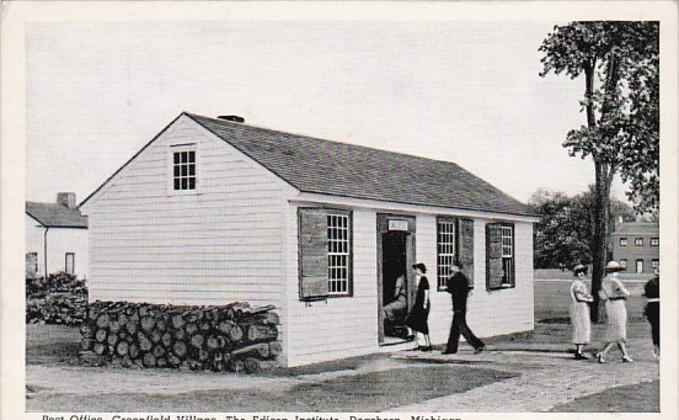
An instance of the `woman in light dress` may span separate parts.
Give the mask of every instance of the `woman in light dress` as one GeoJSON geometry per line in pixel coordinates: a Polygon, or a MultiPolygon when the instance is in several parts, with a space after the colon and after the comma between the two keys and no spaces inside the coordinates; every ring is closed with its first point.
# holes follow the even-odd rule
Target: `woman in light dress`
{"type": "Polygon", "coordinates": [[[626,347],[626,329],[627,313],[625,304],[625,300],[630,296],[630,292],[626,289],[620,280],[617,273],[623,269],[616,261],[610,261],[606,267],[607,276],[603,279],[599,295],[600,299],[605,302],[605,307],[608,319],[606,334],[606,338],[607,342],[603,350],[596,355],[599,363],[606,363],[605,358],[609,350],[615,345],[619,348],[622,354],[622,362],[630,362],[634,361],[628,355],[626,347]]]}
{"type": "Polygon", "coordinates": [[[580,264],[573,268],[575,278],[571,284],[569,292],[572,301],[570,311],[571,319],[571,323],[573,327],[573,342],[576,347],[575,359],[580,360],[588,359],[583,352],[584,346],[590,342],[591,331],[590,320],[590,310],[589,303],[593,302],[593,297],[588,293],[587,288],[583,281],[587,268],[580,264]]]}

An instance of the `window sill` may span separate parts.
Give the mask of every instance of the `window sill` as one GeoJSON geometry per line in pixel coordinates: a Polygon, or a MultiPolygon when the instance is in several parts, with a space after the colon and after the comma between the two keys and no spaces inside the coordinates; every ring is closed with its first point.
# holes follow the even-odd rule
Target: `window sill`
{"type": "Polygon", "coordinates": [[[516,288],[516,285],[508,284],[503,284],[502,286],[495,288],[489,289],[485,289],[489,292],[499,291],[501,290],[512,289],[516,288]]]}
{"type": "Polygon", "coordinates": [[[191,191],[183,192],[173,191],[169,193],[168,192],[168,197],[175,197],[194,196],[203,195],[203,193],[199,191],[191,191]]]}

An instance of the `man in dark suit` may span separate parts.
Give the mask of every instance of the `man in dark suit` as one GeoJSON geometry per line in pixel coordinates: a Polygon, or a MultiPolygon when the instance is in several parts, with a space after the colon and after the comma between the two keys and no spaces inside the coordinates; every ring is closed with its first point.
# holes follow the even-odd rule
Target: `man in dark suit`
{"type": "Polygon", "coordinates": [[[452,354],[457,353],[460,335],[461,333],[470,345],[475,348],[474,355],[483,351],[485,345],[480,339],[475,336],[466,323],[467,298],[471,289],[467,278],[461,270],[462,266],[460,262],[456,260],[452,263],[451,270],[452,275],[447,279],[447,291],[451,294],[454,313],[449,337],[446,348],[442,353],[445,354],[452,354]]]}

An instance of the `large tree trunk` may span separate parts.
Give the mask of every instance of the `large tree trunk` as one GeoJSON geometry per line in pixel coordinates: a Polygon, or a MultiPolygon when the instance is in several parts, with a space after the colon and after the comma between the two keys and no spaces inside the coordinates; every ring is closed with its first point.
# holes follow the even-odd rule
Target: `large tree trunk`
{"type": "MultiPolygon", "coordinates": [[[[592,276],[592,294],[594,298],[591,314],[592,322],[598,322],[602,320],[602,303],[599,298],[598,293],[601,288],[601,282],[603,278],[607,255],[608,245],[609,209],[611,184],[616,171],[616,163],[614,158],[603,153],[603,155],[593,155],[595,163],[595,191],[594,220],[592,244],[593,265],[592,276]]],[[[601,119],[605,120],[612,107],[610,98],[615,95],[619,78],[620,61],[612,51],[608,56],[607,73],[604,88],[605,96],[601,109],[601,119]]],[[[586,95],[591,95],[593,76],[593,69],[586,68],[586,95]]],[[[592,129],[595,121],[592,109],[588,105],[588,124],[592,129]],[[592,114],[590,120],[590,110],[592,114]]],[[[601,133],[605,136],[614,136],[616,132],[606,132],[601,133]]]]}
{"type": "Polygon", "coordinates": [[[598,294],[604,274],[604,270],[606,263],[608,244],[608,231],[610,192],[612,178],[607,164],[600,162],[595,162],[595,202],[593,212],[593,228],[592,249],[593,265],[591,291],[594,298],[594,302],[592,306],[591,316],[592,322],[600,322],[602,312],[601,307],[604,303],[600,301],[598,294]]]}

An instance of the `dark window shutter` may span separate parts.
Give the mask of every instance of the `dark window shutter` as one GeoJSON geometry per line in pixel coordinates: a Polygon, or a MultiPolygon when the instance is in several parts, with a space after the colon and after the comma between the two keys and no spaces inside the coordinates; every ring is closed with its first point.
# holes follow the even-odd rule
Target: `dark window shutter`
{"type": "Polygon", "coordinates": [[[327,214],[324,209],[298,209],[299,233],[299,283],[300,299],[307,299],[328,296],[327,223],[327,214]]]}
{"type": "Polygon", "coordinates": [[[472,219],[459,219],[458,228],[458,252],[459,258],[463,266],[463,272],[469,280],[469,287],[474,287],[474,223],[472,219]]]}
{"type": "Polygon", "coordinates": [[[502,238],[501,225],[496,223],[486,224],[486,285],[488,290],[493,290],[502,288],[502,284],[504,272],[502,258],[502,238]]]}

